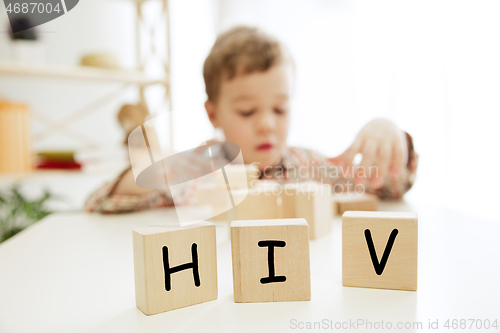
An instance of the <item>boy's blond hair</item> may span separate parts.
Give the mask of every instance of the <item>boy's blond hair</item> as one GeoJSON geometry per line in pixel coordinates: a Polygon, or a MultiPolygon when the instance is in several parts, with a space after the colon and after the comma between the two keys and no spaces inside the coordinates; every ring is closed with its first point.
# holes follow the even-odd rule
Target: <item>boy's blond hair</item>
{"type": "Polygon", "coordinates": [[[222,79],[232,80],[236,75],[243,74],[248,74],[257,71],[263,72],[280,63],[284,60],[286,51],[281,43],[275,38],[254,27],[239,26],[233,28],[218,36],[211,50],[204,63],[203,72],[206,88],[206,92],[209,100],[216,101],[219,93],[219,90],[222,79]]]}

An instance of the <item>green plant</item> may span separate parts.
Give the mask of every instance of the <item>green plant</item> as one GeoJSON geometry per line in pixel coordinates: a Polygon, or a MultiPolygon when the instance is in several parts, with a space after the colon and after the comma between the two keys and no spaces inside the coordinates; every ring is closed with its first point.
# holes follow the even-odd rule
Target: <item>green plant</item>
{"type": "Polygon", "coordinates": [[[13,236],[32,224],[38,221],[52,212],[46,209],[46,201],[54,197],[55,196],[46,190],[42,196],[35,200],[29,200],[21,194],[18,186],[14,186],[9,190],[0,192],[0,243],[13,236]]]}

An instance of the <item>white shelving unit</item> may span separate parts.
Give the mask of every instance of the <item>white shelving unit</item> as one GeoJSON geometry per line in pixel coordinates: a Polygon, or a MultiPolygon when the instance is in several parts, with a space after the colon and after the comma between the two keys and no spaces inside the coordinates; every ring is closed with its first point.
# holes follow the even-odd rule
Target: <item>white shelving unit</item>
{"type": "Polygon", "coordinates": [[[36,77],[68,79],[83,80],[92,80],[110,82],[118,82],[136,84],[143,86],[158,84],[169,85],[168,78],[149,78],[140,71],[118,70],[102,69],[93,67],[77,66],[66,66],[46,64],[38,64],[14,62],[0,61],[0,74],[5,75],[15,75],[36,77]]]}
{"type": "MultiPolygon", "coordinates": [[[[36,119],[44,123],[47,127],[39,133],[34,135],[33,141],[39,140],[48,136],[56,131],[83,143],[90,148],[94,146],[93,140],[80,134],[72,133],[69,128],[75,121],[107,102],[130,85],[136,85],[139,91],[140,101],[143,105],[148,106],[144,92],[147,87],[155,85],[163,85],[165,89],[164,101],[171,112],[172,108],[170,82],[170,20],[168,6],[168,0],[127,0],[134,2],[137,8],[136,21],[136,34],[137,70],[127,70],[105,69],[83,66],[68,66],[0,61],[0,75],[10,75],[26,77],[53,78],[67,80],[93,80],[99,82],[109,82],[124,83],[118,90],[101,97],[97,100],[93,101],[87,106],[70,114],[62,120],[54,121],[33,110],[33,114],[36,119]],[[143,30],[152,37],[156,35],[159,29],[166,29],[166,39],[167,50],[166,54],[158,57],[164,70],[160,77],[151,77],[145,74],[146,63],[155,59],[152,55],[158,55],[158,48],[150,40],[149,45],[142,45],[146,42],[141,39],[143,30]],[[150,1],[158,1],[163,6],[156,22],[146,22],[142,12],[142,4],[150,1]],[[140,52],[144,48],[147,52],[140,52]]],[[[173,145],[173,128],[171,114],[169,111],[169,125],[170,149],[173,145]]]]}

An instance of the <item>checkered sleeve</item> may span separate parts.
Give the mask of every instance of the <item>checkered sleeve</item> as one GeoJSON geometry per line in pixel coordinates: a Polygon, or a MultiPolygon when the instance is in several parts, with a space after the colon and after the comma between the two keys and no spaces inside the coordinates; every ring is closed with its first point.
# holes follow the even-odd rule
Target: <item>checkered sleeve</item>
{"type": "Polygon", "coordinates": [[[107,214],[126,213],[161,207],[174,206],[172,198],[164,191],[160,190],[153,190],[149,192],[137,195],[121,195],[111,194],[114,189],[123,176],[130,168],[130,167],[125,170],[114,180],[105,184],[93,192],[86,201],[84,208],[87,212],[97,212],[107,214]]]}

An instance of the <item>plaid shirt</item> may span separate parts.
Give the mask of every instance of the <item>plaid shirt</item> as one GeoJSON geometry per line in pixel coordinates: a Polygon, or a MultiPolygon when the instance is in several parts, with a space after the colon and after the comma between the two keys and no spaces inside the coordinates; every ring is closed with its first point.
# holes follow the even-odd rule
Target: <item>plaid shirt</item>
{"type": "MultiPolygon", "coordinates": [[[[282,161],[280,165],[261,173],[261,179],[269,179],[276,180],[281,183],[287,183],[299,181],[319,181],[332,185],[334,193],[338,193],[340,189],[353,188],[352,179],[353,174],[352,170],[344,170],[332,160],[313,150],[295,147],[289,147],[284,150],[282,161]],[[301,170],[307,170],[305,176],[301,170]]],[[[126,213],[162,207],[174,206],[174,202],[168,192],[160,190],[153,190],[149,192],[137,195],[122,195],[110,194],[123,176],[131,167],[127,167],[114,181],[105,184],[90,195],[85,204],[85,210],[89,212],[112,213],[126,213]]],[[[381,188],[373,189],[369,184],[364,184],[364,190],[368,193],[374,194],[383,199],[400,199],[413,185],[415,181],[418,162],[418,155],[414,150],[412,137],[406,132],[409,156],[407,165],[398,176],[386,177],[385,182],[381,188]]]]}

